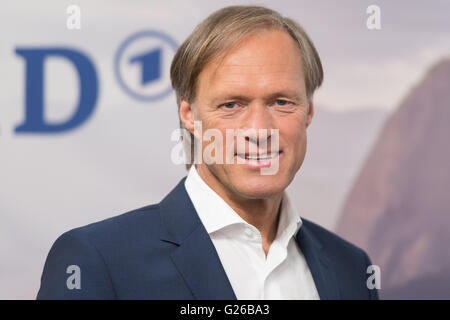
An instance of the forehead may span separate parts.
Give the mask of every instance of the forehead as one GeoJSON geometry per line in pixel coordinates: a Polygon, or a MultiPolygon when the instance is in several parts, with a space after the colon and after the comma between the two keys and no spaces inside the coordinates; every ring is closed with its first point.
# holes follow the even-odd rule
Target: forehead
{"type": "Polygon", "coordinates": [[[272,90],[277,91],[285,89],[304,91],[304,79],[302,57],[299,49],[296,43],[288,33],[280,30],[265,30],[259,31],[244,38],[233,47],[220,56],[216,57],[205,66],[199,76],[198,83],[198,96],[212,94],[218,91],[233,91],[242,89],[251,92],[272,90]]]}

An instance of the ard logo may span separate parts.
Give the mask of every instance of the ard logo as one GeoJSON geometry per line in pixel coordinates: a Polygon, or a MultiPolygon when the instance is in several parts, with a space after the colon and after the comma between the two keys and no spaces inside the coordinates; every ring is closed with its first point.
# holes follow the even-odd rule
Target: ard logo
{"type": "Polygon", "coordinates": [[[122,88],[132,97],[140,100],[149,101],[158,100],[171,93],[170,72],[170,64],[178,46],[175,41],[168,36],[160,32],[152,31],[144,31],[133,35],[123,42],[116,54],[115,61],[115,71],[116,77],[122,88]]]}
{"type": "MultiPolygon", "coordinates": [[[[25,64],[24,95],[24,118],[15,128],[16,134],[56,134],[72,130],[79,127],[91,117],[95,109],[98,99],[100,83],[94,61],[89,55],[78,49],[67,47],[18,47],[14,52],[23,59],[25,64]],[[45,81],[45,74],[46,66],[54,60],[62,61],[72,66],[75,71],[73,74],[80,86],[67,87],[63,90],[78,92],[78,99],[70,103],[74,105],[73,111],[70,116],[57,122],[48,120],[44,117],[46,109],[56,106],[46,105],[44,92],[53,88],[46,88],[45,81]]],[[[160,31],[143,31],[132,35],[119,46],[114,58],[114,70],[117,81],[126,94],[135,99],[148,102],[155,101],[163,98],[172,92],[170,81],[170,64],[178,46],[172,38],[160,31]]],[[[63,78],[60,83],[65,83],[63,78]]]]}

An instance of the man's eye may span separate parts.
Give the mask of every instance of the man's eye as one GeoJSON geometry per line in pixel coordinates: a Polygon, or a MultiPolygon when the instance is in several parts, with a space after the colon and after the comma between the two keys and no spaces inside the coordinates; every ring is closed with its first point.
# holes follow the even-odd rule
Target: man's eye
{"type": "Polygon", "coordinates": [[[289,102],[285,100],[277,99],[276,102],[276,104],[280,106],[284,106],[288,104],[289,102]]]}
{"type": "Polygon", "coordinates": [[[228,109],[231,109],[235,107],[236,105],[236,103],[234,102],[230,102],[223,104],[223,108],[224,107],[228,109]]]}

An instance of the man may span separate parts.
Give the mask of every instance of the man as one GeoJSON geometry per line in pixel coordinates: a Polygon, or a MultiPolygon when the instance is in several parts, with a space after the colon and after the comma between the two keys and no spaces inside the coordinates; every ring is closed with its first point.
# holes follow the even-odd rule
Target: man
{"type": "Polygon", "coordinates": [[[328,231],[300,217],[285,191],[302,164],[306,150],[306,131],[314,115],[313,93],[322,83],[323,73],[319,57],[310,39],[298,24],[267,8],[250,6],[233,6],[216,11],[198,26],[179,49],[172,63],[171,74],[173,86],[176,92],[181,126],[187,130],[185,142],[187,158],[195,158],[195,165],[190,166],[189,173],[159,204],[147,206],[122,215],[67,232],[56,241],[49,253],[42,276],[38,299],[319,299],[378,299],[377,291],[368,289],[366,269],[371,263],[363,251],[328,231]],[[213,151],[207,154],[212,139],[203,137],[197,125],[205,132],[212,130],[216,133],[213,151]],[[222,141],[218,137],[228,137],[229,130],[233,133],[231,143],[222,141]],[[78,279],[71,278],[68,269],[79,271],[78,279]]]}

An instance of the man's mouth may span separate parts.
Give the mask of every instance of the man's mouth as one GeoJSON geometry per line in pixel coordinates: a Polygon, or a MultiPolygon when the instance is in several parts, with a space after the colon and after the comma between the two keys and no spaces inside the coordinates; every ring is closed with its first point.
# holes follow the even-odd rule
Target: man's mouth
{"type": "Polygon", "coordinates": [[[278,156],[281,152],[282,151],[278,151],[276,152],[264,153],[258,154],[238,153],[235,155],[243,159],[250,160],[254,160],[258,161],[269,160],[274,158],[278,156]]]}

